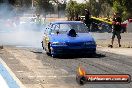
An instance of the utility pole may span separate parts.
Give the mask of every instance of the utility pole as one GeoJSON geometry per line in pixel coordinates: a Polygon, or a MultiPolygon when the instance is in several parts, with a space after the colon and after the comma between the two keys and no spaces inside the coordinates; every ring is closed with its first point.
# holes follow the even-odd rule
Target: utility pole
{"type": "Polygon", "coordinates": [[[59,2],[57,2],[58,8],[58,19],[59,17],[59,2]]]}
{"type": "Polygon", "coordinates": [[[32,0],[32,9],[34,6],[34,0],[32,0]]]}

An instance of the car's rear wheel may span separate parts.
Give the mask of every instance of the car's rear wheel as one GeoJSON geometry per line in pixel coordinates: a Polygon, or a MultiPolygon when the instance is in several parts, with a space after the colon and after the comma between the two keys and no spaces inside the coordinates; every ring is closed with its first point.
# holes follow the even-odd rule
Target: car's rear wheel
{"type": "Polygon", "coordinates": [[[52,54],[50,55],[54,58],[58,57],[56,56],[58,55],[52,54]]]}

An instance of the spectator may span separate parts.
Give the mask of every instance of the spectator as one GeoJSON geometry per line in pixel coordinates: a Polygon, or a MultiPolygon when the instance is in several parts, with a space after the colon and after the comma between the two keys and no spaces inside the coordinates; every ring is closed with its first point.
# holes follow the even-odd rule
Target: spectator
{"type": "Polygon", "coordinates": [[[90,15],[91,15],[89,11],[90,10],[85,9],[85,21],[84,21],[88,28],[90,28],[91,20],[90,19],[90,15]]]}
{"type": "Polygon", "coordinates": [[[120,13],[114,13],[113,20],[112,25],[113,23],[112,36],[111,45],[108,46],[112,48],[113,46],[115,36],[117,36],[118,42],[119,47],[121,47],[120,41],[121,39],[121,34],[120,36],[121,32],[121,28],[122,30],[121,26],[121,22],[122,20],[119,14],[120,13]]]}
{"type": "Polygon", "coordinates": [[[81,21],[81,19],[78,15],[77,13],[76,16],[75,21],[81,21]]]}

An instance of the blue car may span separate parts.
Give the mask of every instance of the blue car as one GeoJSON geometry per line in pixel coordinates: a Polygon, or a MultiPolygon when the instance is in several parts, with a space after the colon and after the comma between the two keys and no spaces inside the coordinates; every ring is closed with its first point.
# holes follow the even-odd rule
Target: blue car
{"type": "Polygon", "coordinates": [[[44,31],[44,34],[42,44],[43,49],[49,54],[53,57],[55,57],[59,55],[70,54],[95,54],[96,52],[96,44],[94,39],[89,33],[89,31],[87,27],[83,22],[79,21],[55,21],[57,22],[52,22],[48,24],[44,31]]]}

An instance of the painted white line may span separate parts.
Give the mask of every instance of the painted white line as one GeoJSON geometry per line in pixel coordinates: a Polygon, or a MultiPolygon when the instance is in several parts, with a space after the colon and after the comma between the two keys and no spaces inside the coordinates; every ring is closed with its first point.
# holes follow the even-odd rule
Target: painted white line
{"type": "Polygon", "coordinates": [[[16,71],[19,73],[23,73],[25,71],[16,71]]]}
{"type": "Polygon", "coordinates": [[[9,88],[8,85],[2,76],[0,74],[0,88],[9,88]]]}
{"type": "Polygon", "coordinates": [[[67,74],[68,74],[68,71],[64,70],[66,69],[61,69],[61,71],[67,74]]]}
{"type": "Polygon", "coordinates": [[[8,59],[13,60],[15,58],[10,58],[8,59]]]}
{"type": "MultiPolygon", "coordinates": [[[[77,76],[75,75],[69,75],[61,76],[57,76],[51,75],[53,76],[37,76],[37,78],[65,78],[72,77],[70,78],[75,77],[77,76]]],[[[36,77],[34,76],[27,76],[30,78],[36,77]]]]}
{"type": "MultiPolygon", "coordinates": [[[[21,82],[15,75],[7,65],[2,59],[1,57],[0,60],[0,61],[2,64],[10,74],[12,77],[20,87],[21,88],[26,88],[21,82]]],[[[0,88],[2,88],[1,86],[0,88]]]]}

